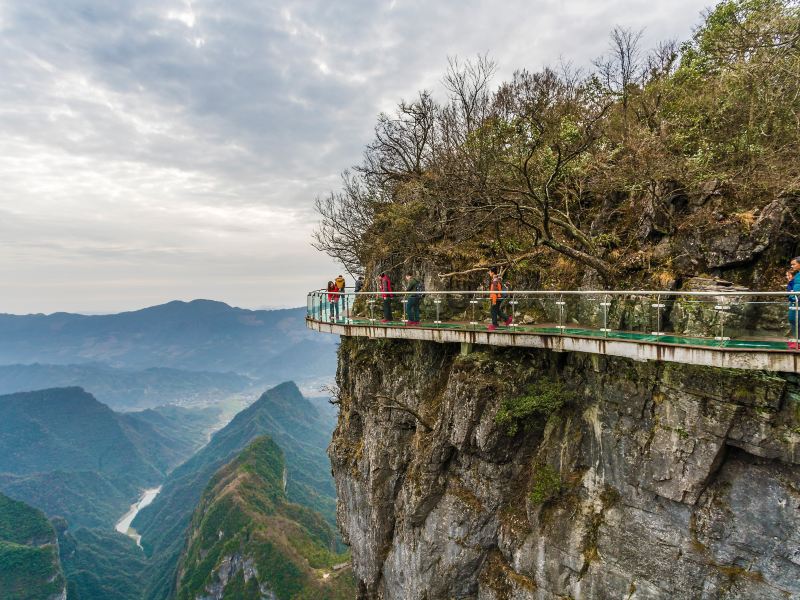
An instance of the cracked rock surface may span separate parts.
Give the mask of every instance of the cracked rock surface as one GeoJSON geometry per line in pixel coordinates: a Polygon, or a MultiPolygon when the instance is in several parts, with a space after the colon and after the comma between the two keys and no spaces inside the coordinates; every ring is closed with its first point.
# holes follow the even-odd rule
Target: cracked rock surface
{"type": "Polygon", "coordinates": [[[340,417],[329,451],[339,496],[338,520],[345,539],[350,545],[361,600],[620,598],[800,598],[800,380],[795,376],[654,363],[532,349],[481,348],[463,357],[456,346],[422,342],[342,338],[339,363],[340,417]],[[549,391],[556,402],[509,421],[497,415],[531,394],[535,405],[549,391]]]}

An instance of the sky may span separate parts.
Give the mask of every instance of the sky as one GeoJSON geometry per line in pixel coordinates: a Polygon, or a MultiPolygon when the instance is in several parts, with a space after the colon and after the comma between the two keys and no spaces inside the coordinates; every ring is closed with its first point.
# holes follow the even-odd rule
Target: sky
{"type": "Polygon", "coordinates": [[[608,34],[615,25],[644,30],[644,48],[666,39],[687,40],[709,3],[692,0],[505,0],[414,1],[394,0],[289,1],[255,0],[0,0],[0,313],[76,312],[97,313],[131,310],[178,299],[209,298],[248,308],[303,306],[307,290],[321,287],[342,269],[310,245],[315,222],[314,199],[338,188],[341,171],[360,162],[364,146],[371,140],[377,115],[426,88],[443,99],[442,79],[449,57],[469,58],[487,53],[498,65],[497,84],[519,69],[535,70],[564,61],[584,68],[608,49],[608,34]]]}

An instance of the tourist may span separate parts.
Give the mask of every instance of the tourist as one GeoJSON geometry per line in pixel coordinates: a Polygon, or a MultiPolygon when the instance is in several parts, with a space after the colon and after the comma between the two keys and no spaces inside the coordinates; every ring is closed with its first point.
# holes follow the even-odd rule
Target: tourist
{"type": "Polygon", "coordinates": [[[348,315],[347,306],[345,292],[345,280],[343,276],[339,274],[334,282],[336,286],[339,293],[337,297],[338,302],[341,303],[343,313],[346,318],[348,315]]]}
{"type": "Polygon", "coordinates": [[[381,271],[379,279],[379,291],[381,292],[383,305],[383,316],[382,323],[389,323],[392,319],[392,310],[391,305],[392,289],[391,280],[387,273],[381,271]]]}
{"type": "Polygon", "coordinates": [[[332,322],[339,319],[339,291],[337,285],[332,281],[328,281],[327,292],[329,308],[329,320],[332,322]],[[334,312],[335,314],[335,320],[334,317],[334,312]]]}
{"type": "Polygon", "coordinates": [[[356,294],[362,291],[364,282],[363,278],[360,274],[355,281],[354,291],[356,294]]]}
{"type": "Polygon", "coordinates": [[[491,314],[492,323],[486,328],[490,331],[496,330],[499,320],[503,320],[507,326],[513,321],[511,316],[506,317],[502,312],[503,290],[502,278],[499,276],[497,267],[491,267],[489,270],[490,284],[489,288],[490,292],[491,314]]]}
{"type": "MultiPolygon", "coordinates": [[[[800,350],[797,343],[800,322],[798,312],[798,295],[789,295],[789,312],[788,317],[790,329],[789,337],[794,341],[789,343],[789,348],[800,350]]],[[[792,292],[800,292],[800,257],[796,257],[790,261],[790,267],[786,274],[787,280],[787,291],[792,292]]]]}
{"type": "Polygon", "coordinates": [[[409,292],[414,292],[406,295],[406,313],[407,325],[419,325],[420,321],[420,307],[421,296],[420,292],[421,288],[420,282],[409,273],[405,275],[406,286],[404,291],[409,292]]]}

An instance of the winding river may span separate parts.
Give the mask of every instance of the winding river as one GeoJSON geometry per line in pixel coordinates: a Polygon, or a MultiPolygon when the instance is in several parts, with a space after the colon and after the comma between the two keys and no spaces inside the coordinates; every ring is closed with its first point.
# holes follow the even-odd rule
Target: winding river
{"type": "Polygon", "coordinates": [[[156,488],[145,490],[139,501],[132,505],[130,509],[115,526],[115,530],[132,538],[141,549],[141,536],[130,525],[140,510],[152,503],[155,498],[161,491],[161,487],[156,488]]]}

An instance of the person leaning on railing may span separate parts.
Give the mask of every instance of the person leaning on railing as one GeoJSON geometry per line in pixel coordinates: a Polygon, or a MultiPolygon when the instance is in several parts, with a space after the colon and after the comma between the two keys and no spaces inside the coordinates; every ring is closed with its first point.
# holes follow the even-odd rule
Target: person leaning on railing
{"type": "MultiPolygon", "coordinates": [[[[789,335],[794,341],[789,342],[789,348],[799,349],[797,342],[800,325],[798,321],[798,295],[789,295],[789,312],[788,317],[790,329],[789,335]]],[[[787,292],[800,292],[800,257],[796,257],[790,261],[790,267],[786,274],[787,278],[787,292]]]]}

